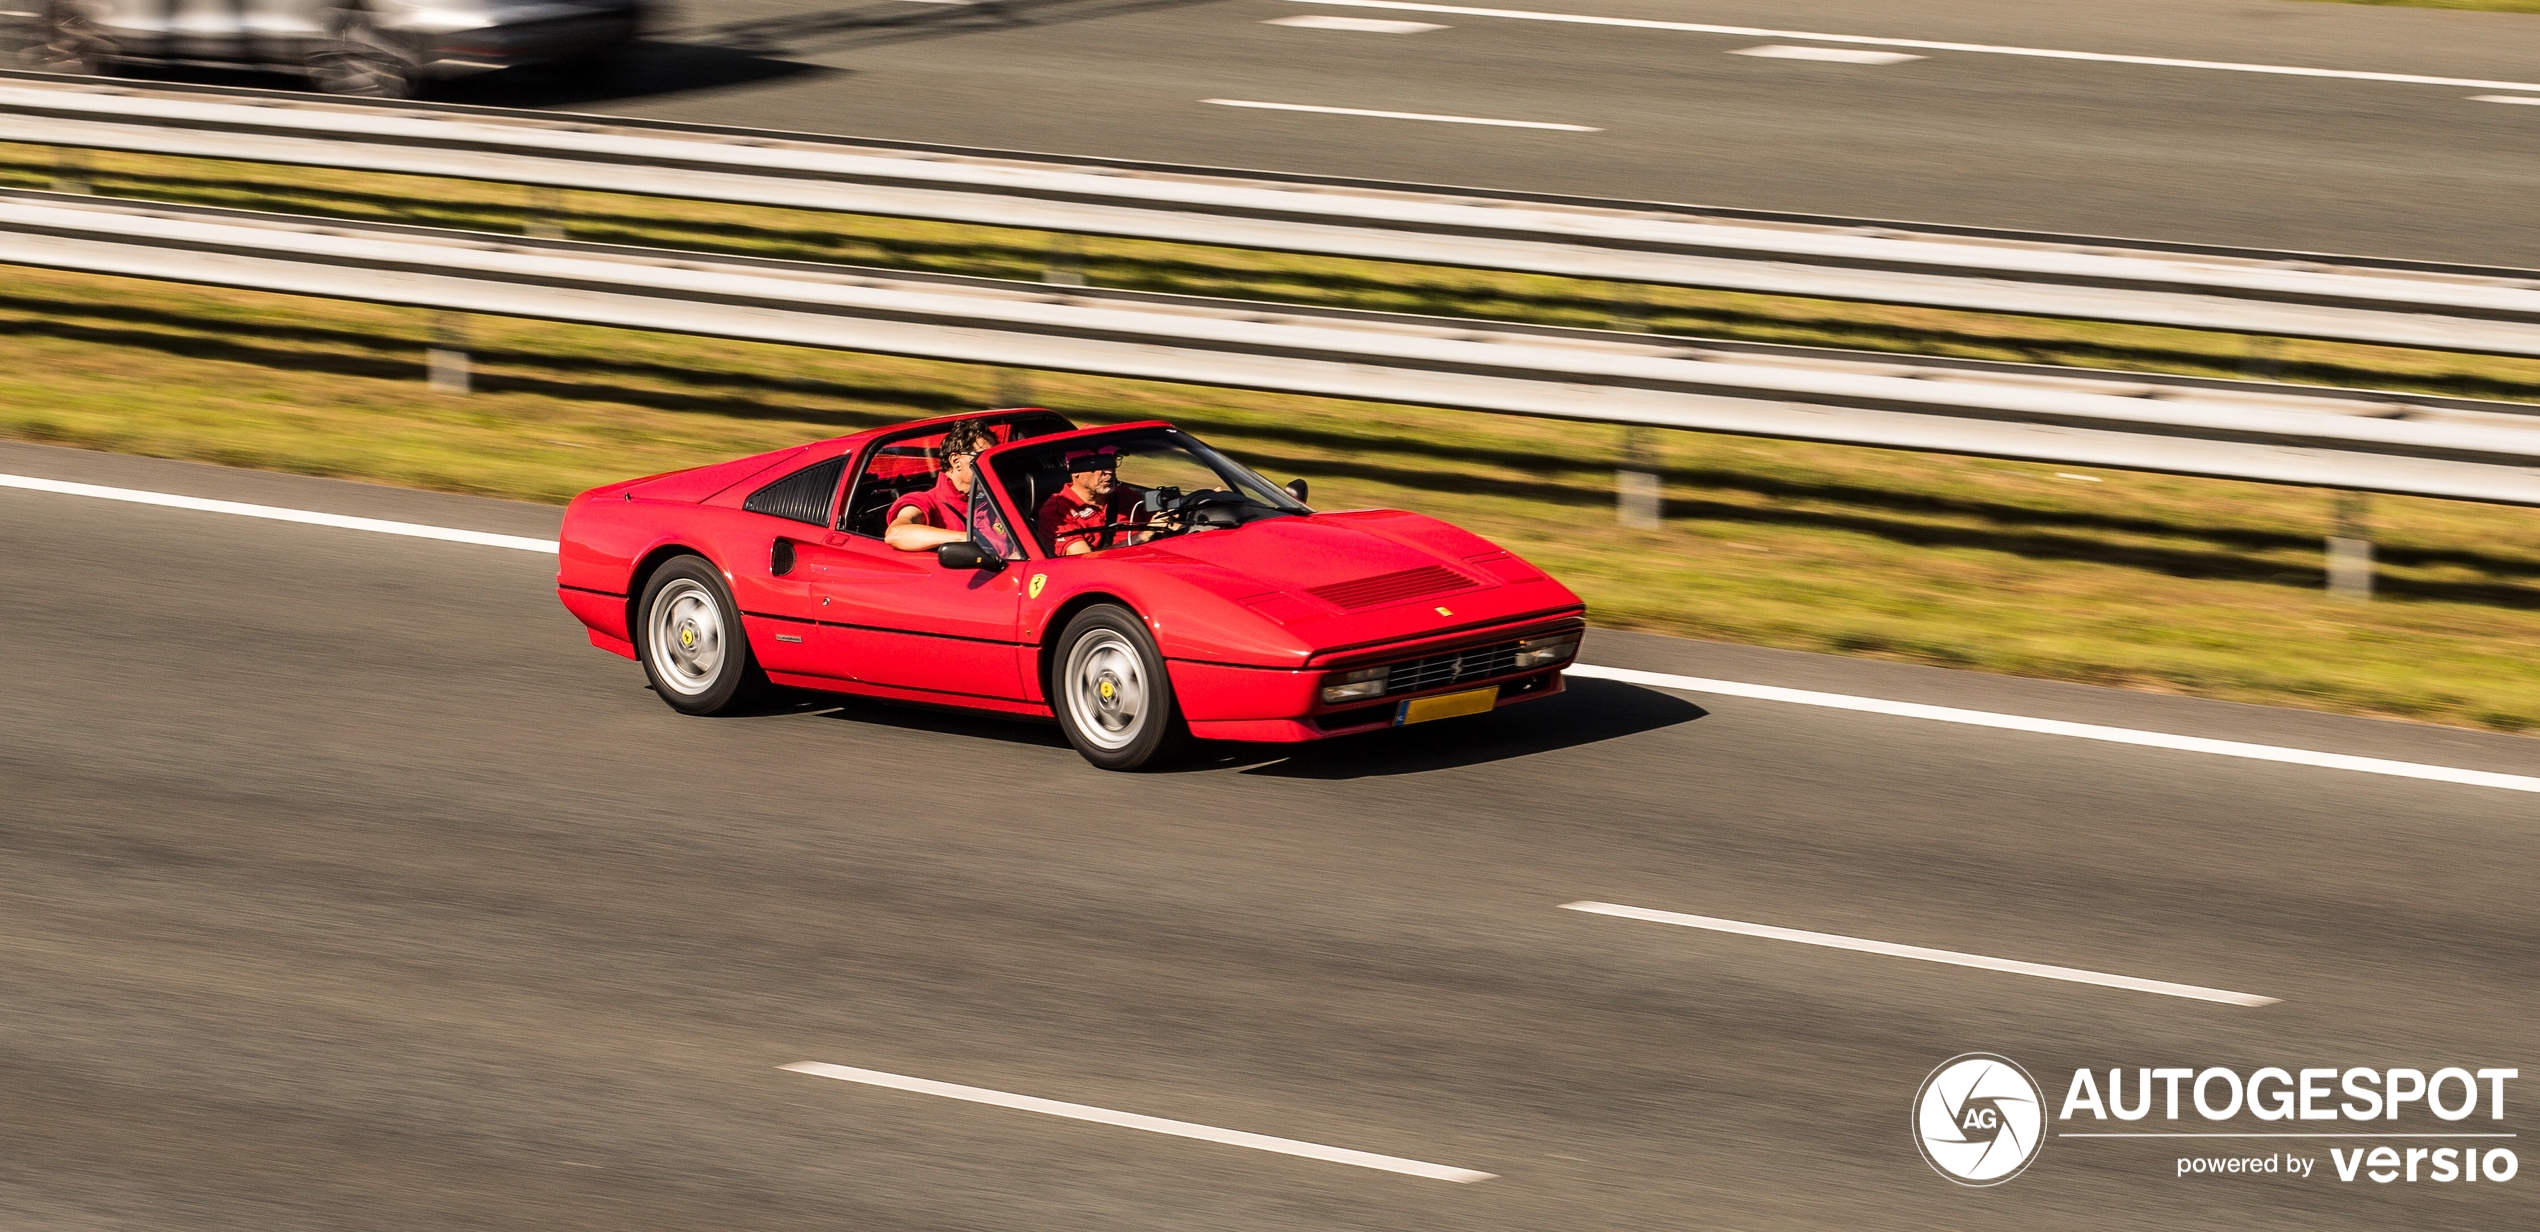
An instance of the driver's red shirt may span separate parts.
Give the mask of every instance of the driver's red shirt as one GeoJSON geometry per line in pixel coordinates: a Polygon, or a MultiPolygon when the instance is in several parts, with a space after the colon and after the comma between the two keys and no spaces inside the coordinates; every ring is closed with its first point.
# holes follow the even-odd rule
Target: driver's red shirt
{"type": "Polygon", "coordinates": [[[1146,525],[1147,517],[1140,501],[1141,492],[1125,484],[1117,484],[1106,501],[1088,503],[1080,499],[1072,485],[1062,487],[1044,502],[1036,516],[1037,527],[1054,554],[1065,555],[1072,543],[1083,542],[1096,551],[1119,543],[1130,529],[1146,525]]]}

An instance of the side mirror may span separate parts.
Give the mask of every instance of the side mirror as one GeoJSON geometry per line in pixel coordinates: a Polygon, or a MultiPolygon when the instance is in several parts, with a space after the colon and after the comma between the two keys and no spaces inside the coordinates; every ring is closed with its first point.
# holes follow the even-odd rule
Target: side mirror
{"type": "Polygon", "coordinates": [[[1301,478],[1289,480],[1284,489],[1295,499],[1301,503],[1306,502],[1308,497],[1308,482],[1301,478]]]}
{"type": "Polygon", "coordinates": [[[987,551],[977,543],[969,540],[941,544],[935,551],[940,565],[948,569],[959,569],[1001,571],[1007,564],[1002,557],[987,551]]]}

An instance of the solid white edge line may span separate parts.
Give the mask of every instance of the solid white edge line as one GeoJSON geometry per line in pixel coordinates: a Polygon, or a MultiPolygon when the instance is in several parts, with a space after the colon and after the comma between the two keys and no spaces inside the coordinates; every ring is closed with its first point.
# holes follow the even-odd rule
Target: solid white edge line
{"type": "Polygon", "coordinates": [[[1450,123],[1502,127],[1579,132],[1599,132],[1599,128],[1574,124],[1485,118],[1438,114],[1405,112],[1217,98],[1199,100],[1206,104],[1241,108],[1450,123]]]}
{"type": "Polygon", "coordinates": [[[1654,30],[1975,53],[2064,60],[2391,83],[2540,91],[2540,84],[2521,82],[2215,61],[1898,38],[1843,35],[1764,28],[1410,2],[1406,0],[1290,0],[1297,3],[1654,30]]]}
{"type": "Polygon", "coordinates": [[[1260,23],[1292,28],[1402,35],[1437,31],[1450,28],[1434,23],[1368,18],[1360,18],[1322,14],[1306,14],[1266,20],[1260,23]]]}
{"type": "Polygon", "coordinates": [[[14,475],[0,474],[0,487],[90,497],[167,508],[234,515],[278,521],[552,554],[560,549],[556,541],[369,518],[329,514],[237,502],[208,499],[14,475]]]}
{"type": "Polygon", "coordinates": [[[1920,60],[1926,57],[1908,53],[1859,49],[1773,44],[1732,50],[1729,54],[1753,57],[1881,66],[1920,60]]]}
{"type": "Polygon", "coordinates": [[[1566,910],[1960,966],[2255,1008],[2278,1003],[2280,999],[2238,992],[1843,936],[1591,901],[1562,904],[1566,910]]]}
{"type": "MultiPolygon", "coordinates": [[[[1690,692],[1714,694],[2167,749],[2517,791],[2540,793],[2540,778],[2018,716],[1704,678],[1573,663],[1565,675],[1690,692]]],[[[60,481],[0,473],[0,487],[83,496],[141,504],[552,554],[560,550],[556,541],[60,481]]]]}
{"type": "Polygon", "coordinates": [[[1181,1137],[1461,1184],[1493,1179],[1495,1174],[1269,1136],[847,1066],[816,1062],[795,1062],[778,1067],[786,1071],[1101,1124],[1181,1137]]]}
{"type": "Polygon", "coordinates": [[[1619,668],[1573,664],[1567,675],[1670,689],[2139,746],[2540,794],[2540,777],[2509,774],[2039,718],[1619,668]]]}

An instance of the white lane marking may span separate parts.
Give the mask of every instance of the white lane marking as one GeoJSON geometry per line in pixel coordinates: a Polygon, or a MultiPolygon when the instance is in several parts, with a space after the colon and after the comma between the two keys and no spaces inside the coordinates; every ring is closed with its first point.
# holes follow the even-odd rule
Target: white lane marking
{"type": "Polygon", "coordinates": [[[797,1062],[778,1067],[783,1070],[869,1085],[1229,1145],[1455,1183],[1472,1183],[1495,1178],[1494,1174],[1401,1158],[1034,1097],[820,1062],[797,1062]]]}
{"type": "Polygon", "coordinates": [[[1421,22],[1360,18],[1316,14],[1270,19],[1260,23],[1297,28],[1392,34],[1414,34],[1449,28],[1442,25],[1421,22]]]}
{"type": "Polygon", "coordinates": [[[277,521],[554,554],[560,550],[556,541],[369,518],[340,515],[12,475],[0,474],[0,487],[90,497],[176,509],[251,517],[277,521]]]}
{"type": "Polygon", "coordinates": [[[2540,95],[2474,95],[2471,101],[2481,101],[2506,104],[2540,105],[2540,95]]]}
{"type": "MultiPolygon", "coordinates": [[[[2517,791],[2540,793],[2540,778],[2043,719],[1629,669],[1572,664],[1565,674],[1646,686],[2103,741],[2517,791]]],[[[560,549],[556,541],[92,485],[0,473],[0,487],[92,497],[142,504],[553,554],[560,549]]]]}
{"type": "Polygon", "coordinates": [[[1609,916],[1883,955],[2248,1007],[2260,1007],[2278,1003],[2280,999],[2232,991],[1857,938],[1590,901],[1563,904],[1564,909],[1609,916]]]}
{"type": "Polygon", "coordinates": [[[1599,128],[1571,124],[1362,109],[1214,98],[1201,100],[1205,104],[1244,108],[1491,126],[1578,132],[1599,132],[1599,128]]]}
{"type": "Polygon", "coordinates": [[[1844,35],[1751,27],[1409,2],[1405,0],[1290,0],[1297,3],[1598,26],[1904,48],[2148,66],[2391,83],[2540,91],[2540,84],[2522,82],[2187,59],[1911,39],[1844,35]]]}
{"type": "Polygon", "coordinates": [[[1892,64],[1926,58],[1915,54],[1847,48],[1801,46],[1774,44],[1734,50],[1730,54],[1755,57],[1877,65],[1892,64]]]}
{"type": "Polygon", "coordinates": [[[2054,477],[2061,479],[2091,483],[2101,483],[2105,481],[2098,477],[2066,472],[2055,472],[2054,477]]]}
{"type": "Polygon", "coordinates": [[[2097,725],[1619,668],[1573,665],[1567,675],[1671,689],[2140,746],[2540,794],[2540,777],[2510,774],[2097,725]]]}

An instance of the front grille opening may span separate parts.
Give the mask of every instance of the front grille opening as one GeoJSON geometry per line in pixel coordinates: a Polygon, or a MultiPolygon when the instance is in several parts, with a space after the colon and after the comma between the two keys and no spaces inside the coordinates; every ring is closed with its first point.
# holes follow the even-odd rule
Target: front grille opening
{"type": "Polygon", "coordinates": [[[1442,687],[1506,674],[1514,670],[1519,642],[1507,642],[1392,664],[1385,691],[1387,696],[1442,687]]]}

